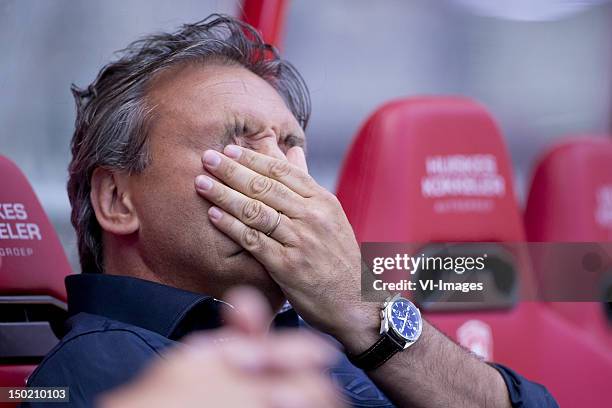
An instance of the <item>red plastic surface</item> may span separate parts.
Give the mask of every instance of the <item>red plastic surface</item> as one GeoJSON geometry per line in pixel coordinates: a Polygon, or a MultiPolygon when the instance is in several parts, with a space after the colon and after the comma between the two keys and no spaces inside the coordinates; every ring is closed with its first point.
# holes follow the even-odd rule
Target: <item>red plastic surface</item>
{"type": "Polygon", "coordinates": [[[612,139],[604,137],[576,137],[559,144],[546,153],[539,162],[534,173],[525,214],[526,231],[529,241],[598,242],[612,241],[612,139]]]}
{"type": "Polygon", "coordinates": [[[282,47],[283,30],[284,26],[286,9],[288,5],[288,0],[242,0],[241,19],[254,27],[260,32],[265,42],[274,46],[279,49],[282,47]]]}
{"type": "MultiPolygon", "coordinates": [[[[461,98],[424,97],[399,100],[385,104],[369,118],[359,132],[346,158],[338,184],[337,193],[360,242],[435,242],[488,241],[514,242],[526,240],[522,220],[514,196],[510,161],[501,135],[494,121],[483,107],[472,101],[461,98]],[[487,159],[473,168],[449,165],[450,158],[458,156],[487,159]],[[463,178],[467,187],[475,185],[473,179],[489,179],[491,188],[432,188],[432,180],[442,186],[461,186],[463,178]]],[[[563,406],[605,406],[608,402],[612,363],[610,353],[587,332],[578,330],[543,303],[521,302],[512,309],[426,313],[427,319],[452,338],[469,348],[496,361],[507,365],[529,378],[544,384],[563,406]]],[[[520,265],[521,281],[535,282],[528,265],[520,265]]]]}
{"type": "MultiPolygon", "coordinates": [[[[64,278],[71,273],[71,269],[56,233],[48,219],[28,181],[18,168],[7,158],[0,156],[0,296],[39,295],[47,295],[63,301],[66,300],[64,278]]],[[[36,366],[22,366],[0,365],[0,386],[25,386],[25,380],[36,366]]]]}
{"type": "Polygon", "coordinates": [[[25,387],[27,378],[33,372],[36,367],[32,365],[14,366],[6,366],[0,365],[0,386],[5,387],[25,387]]]}
{"type": "Polygon", "coordinates": [[[337,193],[360,241],[389,241],[412,242],[447,241],[523,241],[524,235],[521,219],[514,197],[510,163],[496,125],[484,109],[476,103],[458,98],[419,98],[394,101],[386,104],[372,115],[358,134],[342,169],[337,193]],[[466,173],[444,174],[428,172],[427,167],[428,162],[434,166],[438,157],[443,160],[462,154],[473,159],[482,154],[485,159],[494,158],[497,169],[492,172],[475,172],[474,178],[486,177],[493,182],[502,179],[504,192],[494,191],[487,195],[447,195],[441,198],[423,195],[423,183],[430,181],[443,183],[449,180],[472,176],[466,173]]]}
{"type": "MultiPolygon", "coordinates": [[[[528,240],[542,242],[612,242],[612,141],[609,137],[583,136],[569,138],[556,145],[543,155],[535,169],[525,212],[525,221],[528,240]]],[[[612,354],[612,323],[608,321],[602,304],[597,302],[555,302],[548,305],[562,316],[603,342],[612,354]]]]}
{"type": "MultiPolygon", "coordinates": [[[[0,365],[0,387],[25,387],[27,378],[34,370],[37,366],[4,366],[0,365]]],[[[7,403],[0,403],[0,407],[15,407],[19,404],[7,403]]]]}
{"type": "Polygon", "coordinates": [[[70,266],[57,235],[26,178],[16,166],[7,158],[0,156],[0,249],[4,255],[0,272],[0,295],[48,295],[65,301],[64,277],[71,273],[70,266]]]}

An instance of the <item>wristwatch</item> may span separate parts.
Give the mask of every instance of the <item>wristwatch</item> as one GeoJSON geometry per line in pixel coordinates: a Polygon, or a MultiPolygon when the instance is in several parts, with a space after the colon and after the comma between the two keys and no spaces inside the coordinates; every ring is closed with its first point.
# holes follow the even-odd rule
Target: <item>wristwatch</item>
{"type": "Polygon", "coordinates": [[[376,343],[367,350],[358,355],[347,355],[352,364],[366,371],[375,369],[383,364],[398,352],[405,350],[418,340],[422,331],[422,318],[419,310],[413,303],[397,294],[389,298],[383,303],[381,313],[381,326],[380,331],[381,337],[376,343]]]}

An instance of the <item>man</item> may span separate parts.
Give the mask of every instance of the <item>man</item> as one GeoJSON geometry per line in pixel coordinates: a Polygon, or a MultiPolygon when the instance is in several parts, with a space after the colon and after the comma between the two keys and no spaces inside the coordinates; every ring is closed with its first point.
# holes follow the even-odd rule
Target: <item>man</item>
{"type": "Polygon", "coordinates": [[[227,16],[212,16],[202,22],[185,26],[176,33],[150,36],[127,47],[121,59],[104,67],[94,82],[85,90],[73,89],[78,106],[68,187],[72,208],[72,220],[77,232],[83,274],[67,278],[70,317],[66,335],[30,378],[29,386],[70,386],[73,401],[88,406],[97,395],[133,378],[160,352],[193,331],[219,327],[220,301],[226,291],[241,283],[260,289],[276,316],[275,326],[300,326],[294,311],[282,308],[287,300],[308,325],[332,337],[363,371],[344,358],[328,370],[342,387],[345,398],[356,406],[544,406],[557,406],[546,390],[503,367],[485,364],[445,337],[425,321],[414,321],[419,333],[404,351],[382,345],[380,305],[361,301],[360,288],[361,259],[357,241],[337,199],[308,176],[303,148],[310,107],[307,90],[299,74],[249,27],[227,16]]]}

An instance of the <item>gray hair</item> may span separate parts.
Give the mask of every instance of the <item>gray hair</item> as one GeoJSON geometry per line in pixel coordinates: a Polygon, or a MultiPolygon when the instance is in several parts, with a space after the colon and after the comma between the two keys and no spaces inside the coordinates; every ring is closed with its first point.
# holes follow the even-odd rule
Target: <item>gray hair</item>
{"type": "Polygon", "coordinates": [[[82,89],[73,84],[71,89],[75,99],[77,114],[74,133],[71,144],[72,158],[69,168],[68,193],[72,209],[71,220],[77,234],[80,263],[83,272],[103,272],[103,249],[101,228],[97,220],[90,200],[91,178],[94,170],[99,167],[132,173],[142,172],[151,161],[147,147],[147,132],[153,110],[146,102],[146,87],[153,77],[161,71],[185,62],[209,62],[238,64],[258,75],[272,85],[279,93],[300,124],[305,130],[310,114],[310,100],[308,90],[301,76],[291,64],[281,58],[275,48],[265,42],[253,27],[229,16],[214,14],[200,22],[184,25],[176,32],[150,35],[132,43],[126,49],[119,51],[119,58],[103,67],[94,81],[87,87],[82,89]]]}

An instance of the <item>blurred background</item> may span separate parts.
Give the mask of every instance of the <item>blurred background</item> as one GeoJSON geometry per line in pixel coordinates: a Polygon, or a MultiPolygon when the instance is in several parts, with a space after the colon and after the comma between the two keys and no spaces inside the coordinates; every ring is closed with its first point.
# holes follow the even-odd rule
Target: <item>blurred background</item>
{"type": "MultiPolygon", "coordinates": [[[[333,190],[343,157],[360,124],[379,104],[397,97],[428,94],[439,95],[458,94],[475,98],[487,107],[499,123],[512,156],[518,200],[523,205],[534,161],[553,140],[567,134],[612,132],[612,2],[603,0],[579,1],[555,0],[381,0],[293,0],[288,6],[282,54],[297,67],[307,81],[312,94],[313,114],[308,133],[309,164],[312,174],[324,186],[333,190]]],[[[103,2],[56,0],[0,0],[0,117],[0,153],[12,159],[26,173],[59,234],[74,267],[78,271],[74,233],[69,221],[70,210],[65,188],[75,107],[69,90],[70,84],[87,85],[116,52],[138,37],[151,32],[173,30],[183,23],[199,20],[214,12],[238,15],[240,3],[234,0],[108,0],[103,2]]]]}

